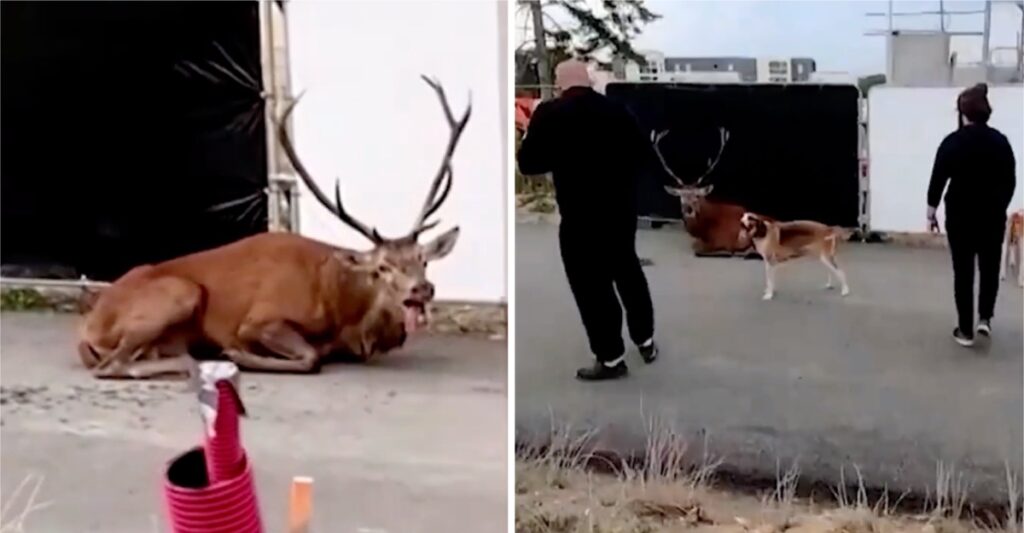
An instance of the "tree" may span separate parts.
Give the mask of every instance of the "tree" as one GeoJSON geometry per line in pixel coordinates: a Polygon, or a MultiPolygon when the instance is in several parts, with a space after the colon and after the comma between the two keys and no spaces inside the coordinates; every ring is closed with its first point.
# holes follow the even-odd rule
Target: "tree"
{"type": "Polygon", "coordinates": [[[643,56],[634,50],[630,42],[641,33],[645,25],[662,17],[646,8],[644,0],[518,0],[520,16],[529,16],[532,9],[540,9],[541,13],[533,15],[533,20],[541,20],[543,42],[538,46],[538,36],[523,43],[515,53],[516,65],[516,83],[520,85],[550,85],[552,70],[560,61],[573,57],[581,59],[595,60],[606,66],[614,56],[643,62],[643,56]],[[546,60],[547,72],[539,72],[538,50],[543,52],[546,60]]]}

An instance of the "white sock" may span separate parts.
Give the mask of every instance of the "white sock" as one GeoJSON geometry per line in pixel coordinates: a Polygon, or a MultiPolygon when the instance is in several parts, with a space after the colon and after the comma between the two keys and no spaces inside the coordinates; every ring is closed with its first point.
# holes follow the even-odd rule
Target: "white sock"
{"type": "Polygon", "coordinates": [[[623,362],[624,358],[624,356],[620,356],[620,357],[610,361],[603,362],[604,365],[608,367],[613,367],[623,362]]]}
{"type": "Polygon", "coordinates": [[[654,342],[653,337],[640,344],[639,347],[644,348],[649,347],[654,344],[652,343],[654,342]]]}

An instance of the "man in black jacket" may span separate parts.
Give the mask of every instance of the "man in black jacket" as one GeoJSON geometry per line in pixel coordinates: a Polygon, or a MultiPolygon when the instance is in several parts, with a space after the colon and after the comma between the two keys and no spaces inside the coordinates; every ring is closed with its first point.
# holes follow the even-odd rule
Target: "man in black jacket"
{"type": "Polygon", "coordinates": [[[531,119],[517,156],[520,171],[526,174],[552,173],[560,215],[559,242],[565,272],[587,334],[591,350],[598,361],[593,366],[578,369],[577,378],[588,381],[620,378],[627,374],[622,336],[622,312],[616,290],[625,308],[629,334],[646,363],[653,362],[658,354],[653,338],[653,307],[647,282],[635,250],[637,210],[637,178],[650,146],[627,110],[592,89],[585,63],[570,59],[556,66],[556,84],[561,91],[559,98],[538,105],[531,119]]]}
{"type": "Polygon", "coordinates": [[[999,282],[999,267],[1007,211],[1015,189],[1015,159],[1011,145],[1003,134],[987,124],[992,111],[987,98],[987,85],[977,84],[959,94],[957,104],[961,127],[946,137],[938,148],[927,195],[929,230],[938,231],[936,210],[948,181],[949,186],[945,196],[946,228],[954,272],[954,292],[959,324],[953,333],[954,340],[965,347],[973,345],[975,332],[989,338],[999,282]],[[975,257],[979,273],[978,323],[975,329],[973,310],[975,257]]]}

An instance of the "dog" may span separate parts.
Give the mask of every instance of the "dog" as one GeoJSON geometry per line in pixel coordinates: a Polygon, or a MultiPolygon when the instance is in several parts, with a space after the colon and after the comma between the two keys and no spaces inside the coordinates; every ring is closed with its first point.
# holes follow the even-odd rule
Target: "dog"
{"type": "Polygon", "coordinates": [[[836,260],[837,244],[840,234],[839,229],[817,222],[804,220],[781,222],[748,211],[741,216],[741,225],[765,263],[766,286],[762,300],[773,299],[775,287],[774,277],[776,268],[782,263],[805,256],[816,256],[828,269],[827,289],[833,288],[832,275],[837,277],[841,285],[841,295],[845,297],[851,293],[845,273],[839,266],[836,260]]]}
{"type": "Polygon", "coordinates": [[[1024,210],[1019,210],[1010,214],[1007,221],[1002,252],[1000,275],[1000,280],[1006,280],[1008,272],[1012,272],[1016,277],[1018,286],[1024,287],[1024,270],[1021,266],[1021,261],[1024,254],[1024,210]]]}

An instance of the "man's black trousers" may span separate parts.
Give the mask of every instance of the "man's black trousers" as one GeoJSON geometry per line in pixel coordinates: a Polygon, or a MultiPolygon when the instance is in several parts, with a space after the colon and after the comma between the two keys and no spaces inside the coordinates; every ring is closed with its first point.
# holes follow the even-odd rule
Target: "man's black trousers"
{"type": "Polygon", "coordinates": [[[566,275],[588,337],[591,350],[598,360],[604,362],[611,361],[623,355],[625,351],[622,335],[622,315],[624,306],[629,334],[635,344],[640,344],[652,338],[654,325],[653,306],[647,282],[635,249],[636,223],[635,216],[627,221],[609,228],[607,224],[573,224],[563,220],[559,230],[560,250],[566,275]]]}
{"type": "Polygon", "coordinates": [[[980,319],[992,319],[999,285],[999,274],[1003,240],[1005,229],[1005,217],[999,217],[981,222],[977,220],[960,220],[961,217],[947,217],[946,229],[954,272],[954,293],[958,318],[958,326],[965,335],[972,335],[974,327],[974,294],[975,264],[977,264],[979,281],[978,302],[978,315],[980,319]]]}

